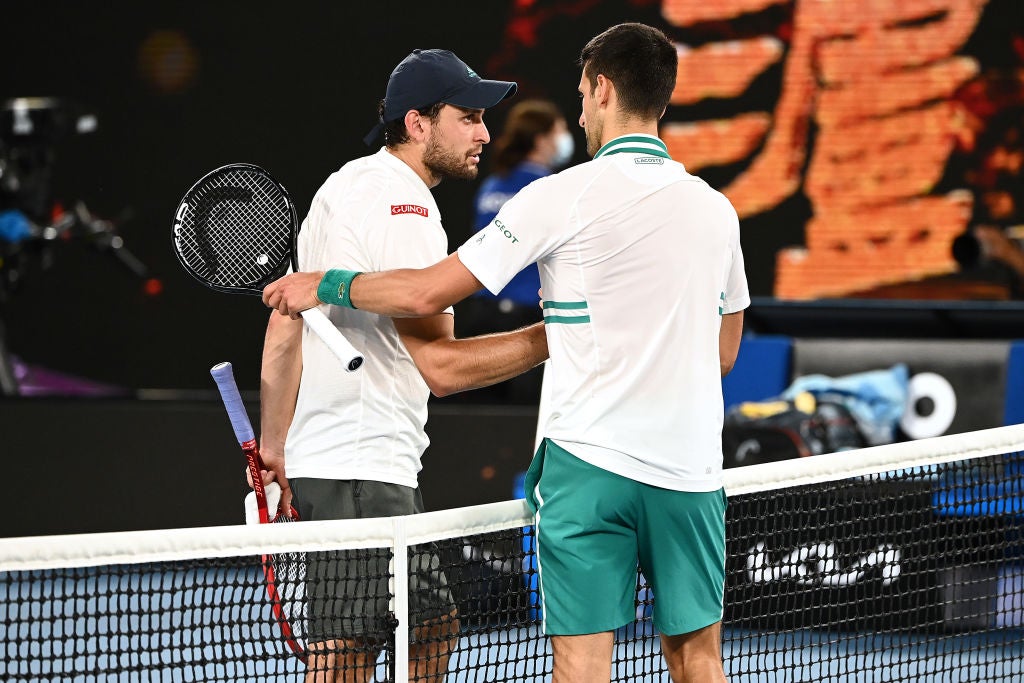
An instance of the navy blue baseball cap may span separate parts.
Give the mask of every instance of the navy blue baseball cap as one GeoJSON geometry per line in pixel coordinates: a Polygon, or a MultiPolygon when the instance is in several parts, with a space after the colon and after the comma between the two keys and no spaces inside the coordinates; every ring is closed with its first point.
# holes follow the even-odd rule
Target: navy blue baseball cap
{"type": "Polygon", "coordinates": [[[363,140],[368,146],[374,143],[385,124],[403,118],[409,110],[426,108],[437,103],[445,103],[469,109],[486,109],[515,94],[517,87],[516,82],[500,81],[483,79],[451,51],[438,49],[413,50],[391,73],[384,98],[384,112],[379,122],[363,140]]]}

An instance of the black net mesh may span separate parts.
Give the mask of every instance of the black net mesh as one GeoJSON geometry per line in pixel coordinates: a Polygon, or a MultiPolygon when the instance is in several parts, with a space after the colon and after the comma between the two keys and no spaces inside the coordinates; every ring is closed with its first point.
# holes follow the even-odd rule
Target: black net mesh
{"type": "Polygon", "coordinates": [[[1021,535],[1024,518],[1024,459],[1019,453],[939,465],[896,470],[880,474],[739,496],[730,500],[724,645],[727,672],[742,681],[812,680],[943,681],[1017,681],[1024,675],[1024,546],[1021,535]]]}
{"type": "MultiPolygon", "coordinates": [[[[1024,457],[1015,453],[732,496],[727,515],[726,605],[723,626],[723,656],[729,681],[1024,681],[1024,457]]],[[[309,670],[289,648],[267,593],[264,561],[260,556],[0,573],[1,633],[0,681],[191,681],[300,680],[309,670]]],[[[552,675],[551,647],[543,634],[532,528],[524,515],[500,530],[481,534],[453,532],[445,539],[406,547],[408,562],[409,671],[411,680],[480,681],[544,681],[552,675]]],[[[342,673],[338,680],[391,681],[405,664],[396,652],[393,559],[390,549],[321,550],[274,557],[282,605],[314,671],[342,673]]],[[[648,586],[638,572],[636,620],[615,633],[613,681],[669,681],[651,618],[657,607],[657,588],[648,586]]],[[[474,508],[460,511],[468,529],[474,527],[474,508]]]]}

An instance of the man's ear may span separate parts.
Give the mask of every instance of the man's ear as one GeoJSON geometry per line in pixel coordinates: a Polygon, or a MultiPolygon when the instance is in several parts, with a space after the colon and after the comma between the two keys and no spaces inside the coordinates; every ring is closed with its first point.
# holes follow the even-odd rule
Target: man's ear
{"type": "Polygon", "coordinates": [[[411,140],[418,141],[424,140],[429,134],[429,120],[414,109],[408,111],[405,116],[404,121],[407,132],[411,140]]]}
{"type": "Polygon", "coordinates": [[[602,74],[598,73],[596,76],[594,91],[595,102],[600,105],[606,106],[611,98],[614,87],[611,81],[602,74]]]}

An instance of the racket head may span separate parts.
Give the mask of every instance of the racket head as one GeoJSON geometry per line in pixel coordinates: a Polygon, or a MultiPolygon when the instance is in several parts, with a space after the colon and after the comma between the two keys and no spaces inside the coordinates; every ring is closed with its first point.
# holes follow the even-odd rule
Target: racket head
{"type": "Polygon", "coordinates": [[[184,195],[175,210],[172,235],[175,254],[186,272],[208,288],[227,293],[261,294],[264,287],[284,274],[290,265],[294,266],[295,243],[298,223],[295,207],[287,190],[262,167],[247,163],[234,163],[217,168],[203,176],[184,195]]]}

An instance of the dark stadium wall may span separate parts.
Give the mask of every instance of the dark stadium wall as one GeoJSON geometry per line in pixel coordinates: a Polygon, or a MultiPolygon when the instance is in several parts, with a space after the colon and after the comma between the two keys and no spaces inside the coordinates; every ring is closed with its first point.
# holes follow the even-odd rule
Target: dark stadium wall
{"type": "MultiPolygon", "coordinates": [[[[0,536],[98,532],[236,524],[242,521],[242,498],[248,490],[244,482],[244,459],[233,436],[227,417],[219,400],[180,395],[176,398],[124,399],[66,399],[44,398],[0,401],[0,451],[9,483],[12,512],[0,517],[0,536]]],[[[745,345],[737,366],[725,384],[725,405],[762,400],[780,392],[795,376],[834,367],[842,373],[871,370],[897,362],[908,362],[910,374],[940,373],[955,392],[955,408],[947,429],[929,435],[959,433],[1021,422],[1024,407],[1024,344],[993,341],[886,341],[838,343],[834,340],[795,340],[765,336],[745,345]]],[[[433,403],[426,428],[431,441],[423,460],[420,482],[428,511],[508,500],[516,496],[517,478],[527,467],[534,450],[537,410],[527,406],[481,406],[433,403]]],[[[739,461],[726,449],[725,467],[765,462],[761,457],[739,461]]],[[[254,424],[258,424],[258,406],[253,392],[246,392],[248,412],[254,424]]]]}
{"type": "MultiPolygon", "coordinates": [[[[788,45],[808,34],[819,47],[838,46],[839,19],[827,17],[808,22],[799,0],[757,3],[732,1],[636,0],[492,1],[476,7],[452,0],[430,3],[429,20],[400,1],[283,6],[261,1],[246,3],[113,3],[101,13],[90,5],[45,2],[5,5],[0,18],[6,29],[0,48],[4,68],[0,97],[49,96],[66,98],[98,117],[96,132],[63,138],[54,145],[53,200],[67,209],[80,199],[96,214],[117,221],[125,243],[159,281],[148,286],[84,237],[55,244],[48,269],[40,258],[26,268],[19,287],[0,306],[11,350],[27,362],[130,388],[209,389],[208,367],[230,359],[243,388],[256,388],[265,311],[256,299],[214,294],[186,278],[170,249],[170,214],[184,190],[205,171],[227,162],[248,161],[266,166],[290,189],[302,215],[321,181],[344,162],[367,152],[360,139],[372,124],[390,69],[414,47],[450,47],[483,74],[518,80],[522,95],[553,98],[573,120],[578,114],[576,57],[585,40],[612,24],[630,20],[650,22],[692,48],[666,122],[695,122],[704,134],[690,140],[676,128],[672,134],[676,155],[741,205],[743,243],[752,294],[768,297],[777,291],[777,256],[784,247],[827,244],[806,233],[816,205],[806,190],[821,177],[797,167],[794,189],[758,199],[759,185],[744,194],[741,179],[771,147],[769,119],[789,126],[785,94],[795,87],[785,76],[788,45]],[[729,46],[767,49],[754,72],[716,61],[729,46]],[[738,134],[716,142],[708,125],[727,119],[738,134]]],[[[992,67],[1011,68],[1020,59],[1022,20],[1016,0],[988,0],[968,12],[950,0],[948,9],[899,26],[944,31],[949,16],[955,36],[942,45],[980,70],[992,67]]],[[[446,182],[435,190],[454,249],[468,233],[474,183],[446,182]]],[[[793,292],[811,292],[816,276],[782,270],[793,292]]],[[[955,171],[949,168],[926,192],[937,195],[957,187],[955,171]]],[[[808,165],[817,123],[805,120],[809,127],[798,148],[808,165]]],[[[503,113],[499,106],[486,117],[493,132],[500,131],[503,113]]],[[[948,254],[941,245],[928,256],[948,266],[948,254]]],[[[845,212],[838,226],[869,224],[845,212]]],[[[582,132],[577,129],[577,161],[584,161],[582,132]]],[[[915,12],[918,3],[899,3],[900,11],[915,12]]],[[[824,272],[855,272],[828,264],[824,272]]]]}
{"type": "MultiPolygon", "coordinates": [[[[12,511],[0,517],[0,537],[122,531],[240,524],[244,522],[245,462],[219,401],[148,400],[85,400],[39,399],[0,403],[0,450],[5,462],[5,478],[10,484],[12,511]]],[[[536,411],[528,408],[450,407],[433,407],[427,427],[431,442],[420,478],[427,510],[446,509],[513,499],[516,476],[529,464],[536,427],[536,411]]],[[[255,425],[258,415],[258,404],[249,401],[247,408],[255,425]]]]}

